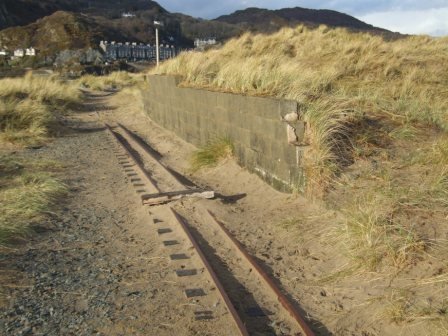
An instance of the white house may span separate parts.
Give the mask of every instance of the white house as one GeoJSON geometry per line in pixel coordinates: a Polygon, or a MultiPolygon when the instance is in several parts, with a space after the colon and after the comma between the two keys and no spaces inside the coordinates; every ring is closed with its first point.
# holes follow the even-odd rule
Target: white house
{"type": "Polygon", "coordinates": [[[132,18],[136,16],[136,15],[129,12],[125,13],[122,13],[122,17],[127,18],[132,18]]]}
{"type": "Polygon", "coordinates": [[[35,48],[31,47],[30,48],[26,48],[25,51],[25,55],[28,56],[36,56],[36,52],[35,48]]]}
{"type": "Polygon", "coordinates": [[[0,56],[7,56],[9,55],[9,51],[5,49],[0,49],[0,56]]]}
{"type": "Polygon", "coordinates": [[[18,49],[14,50],[14,57],[24,57],[25,53],[24,49],[18,49]]]}
{"type": "Polygon", "coordinates": [[[107,46],[108,45],[108,41],[100,41],[100,48],[105,52],[106,52],[107,46]]]}

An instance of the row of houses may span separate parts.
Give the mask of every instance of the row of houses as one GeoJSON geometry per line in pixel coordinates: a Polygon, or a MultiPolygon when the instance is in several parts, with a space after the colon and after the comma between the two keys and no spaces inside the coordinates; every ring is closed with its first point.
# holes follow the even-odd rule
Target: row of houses
{"type": "MultiPolygon", "coordinates": [[[[148,44],[126,42],[122,43],[104,41],[100,41],[100,47],[104,52],[106,60],[116,60],[120,59],[135,60],[154,60],[156,57],[156,46],[148,44]]],[[[32,47],[27,48],[21,48],[11,51],[6,48],[0,48],[0,57],[11,57],[11,59],[22,58],[26,56],[34,57],[37,53],[36,49],[32,47]]],[[[172,45],[165,45],[161,44],[159,47],[159,56],[161,60],[167,59],[177,56],[177,49],[172,45]]],[[[194,42],[196,49],[203,49],[204,47],[216,44],[216,38],[199,39],[197,38],[194,42]]]]}
{"type": "Polygon", "coordinates": [[[36,56],[37,51],[36,50],[35,48],[31,47],[29,48],[21,49],[17,49],[12,52],[12,55],[11,53],[7,48],[1,49],[0,50],[0,56],[2,56],[6,57],[10,56],[13,58],[21,58],[27,56],[36,56]]]}
{"type": "MultiPolygon", "coordinates": [[[[104,51],[106,59],[111,60],[125,59],[130,60],[152,60],[156,58],[156,45],[144,44],[140,43],[140,44],[128,42],[124,43],[120,43],[104,41],[100,41],[100,48],[104,51]]],[[[159,45],[159,56],[161,60],[171,58],[176,56],[176,50],[174,46],[167,45],[159,45]]]]}

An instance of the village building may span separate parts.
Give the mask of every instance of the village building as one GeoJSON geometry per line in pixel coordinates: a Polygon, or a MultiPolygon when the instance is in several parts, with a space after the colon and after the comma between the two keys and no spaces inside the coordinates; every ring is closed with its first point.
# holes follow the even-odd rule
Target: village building
{"type": "MultiPolygon", "coordinates": [[[[117,60],[121,59],[132,60],[154,60],[156,57],[156,46],[154,45],[138,43],[133,42],[117,43],[114,41],[109,43],[108,41],[100,41],[100,47],[105,54],[107,60],[117,60]]],[[[159,55],[161,60],[171,58],[176,56],[176,50],[174,46],[166,45],[159,45],[159,55]]]]}
{"type": "Polygon", "coordinates": [[[14,57],[24,57],[25,53],[24,49],[18,49],[14,50],[14,57]]]}
{"type": "Polygon", "coordinates": [[[14,50],[12,57],[14,59],[18,58],[22,58],[26,56],[30,56],[32,57],[36,56],[37,51],[36,50],[35,48],[31,47],[23,49],[21,48],[14,50]]]}
{"type": "Polygon", "coordinates": [[[136,15],[132,13],[128,12],[124,12],[126,13],[122,13],[122,17],[125,18],[131,18],[136,17],[136,15]]]}
{"type": "Polygon", "coordinates": [[[28,48],[26,48],[25,51],[25,55],[28,56],[36,56],[36,49],[32,47],[28,48]]]}

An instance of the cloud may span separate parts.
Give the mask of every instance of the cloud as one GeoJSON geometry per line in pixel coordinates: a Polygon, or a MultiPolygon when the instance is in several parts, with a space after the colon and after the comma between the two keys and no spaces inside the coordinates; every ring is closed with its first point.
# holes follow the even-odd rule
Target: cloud
{"type": "Polygon", "coordinates": [[[447,0],[346,0],[228,0],[221,2],[206,0],[159,0],[158,2],[169,10],[187,13],[194,16],[210,18],[225,14],[228,14],[237,9],[243,9],[249,7],[254,7],[276,9],[290,7],[300,7],[322,9],[331,9],[341,11],[353,15],[364,15],[372,13],[400,11],[409,11],[447,8],[447,0]]]}
{"type": "Polygon", "coordinates": [[[411,11],[418,10],[437,9],[447,7],[447,0],[372,0],[361,1],[357,0],[305,0],[295,2],[301,6],[312,8],[322,8],[338,10],[353,15],[363,15],[371,13],[401,11],[411,11]]]}
{"type": "Polygon", "coordinates": [[[417,10],[397,11],[399,10],[392,11],[372,13],[360,17],[358,18],[368,23],[394,31],[396,31],[407,34],[426,34],[434,36],[441,36],[448,35],[448,7],[437,9],[417,10]]]}

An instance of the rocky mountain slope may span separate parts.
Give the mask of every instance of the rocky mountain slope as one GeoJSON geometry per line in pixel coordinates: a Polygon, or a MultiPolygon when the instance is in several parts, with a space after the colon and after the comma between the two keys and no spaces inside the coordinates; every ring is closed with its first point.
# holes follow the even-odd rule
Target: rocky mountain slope
{"type": "Polygon", "coordinates": [[[285,26],[294,26],[299,24],[303,24],[313,26],[324,24],[331,27],[342,27],[378,33],[389,31],[365,23],[349,15],[331,10],[319,10],[296,7],[294,8],[286,8],[278,10],[272,10],[257,8],[248,8],[244,10],[239,10],[231,14],[218,17],[216,21],[237,25],[256,31],[269,32],[276,31],[285,26]]]}
{"type": "Polygon", "coordinates": [[[121,34],[117,31],[109,31],[98,25],[95,21],[84,15],[61,11],[58,11],[51,15],[38,20],[34,23],[21,27],[12,27],[0,31],[0,45],[11,50],[33,46],[43,53],[48,54],[56,50],[75,49],[80,49],[92,47],[97,44],[98,39],[115,36],[121,34]]]}
{"type": "Polygon", "coordinates": [[[243,31],[248,30],[266,33],[275,31],[285,26],[293,26],[299,24],[314,25],[325,24],[331,27],[344,27],[377,33],[386,31],[367,24],[348,15],[334,11],[326,10],[315,10],[296,7],[277,10],[272,10],[253,8],[237,11],[233,14],[221,16],[214,20],[204,20],[177,13],[170,13],[154,1],[142,0],[81,0],[77,1],[61,0],[3,0],[0,6],[0,29],[15,26],[20,26],[32,23],[42,17],[50,15],[59,10],[75,12],[87,16],[101,26],[111,31],[118,31],[128,39],[144,42],[154,42],[154,36],[152,22],[156,19],[164,22],[165,26],[161,32],[162,40],[174,42],[182,46],[191,46],[193,38],[213,36],[221,40],[240,35],[243,31]],[[134,17],[121,17],[124,12],[131,12],[134,17]]]}
{"type": "Polygon", "coordinates": [[[119,17],[123,11],[133,11],[158,10],[161,12],[166,12],[163,8],[154,1],[142,0],[79,0],[75,1],[65,0],[3,0],[0,4],[0,30],[12,26],[21,26],[29,24],[45,16],[48,16],[59,10],[81,13],[86,13],[93,16],[104,16],[110,18],[119,17]]]}

